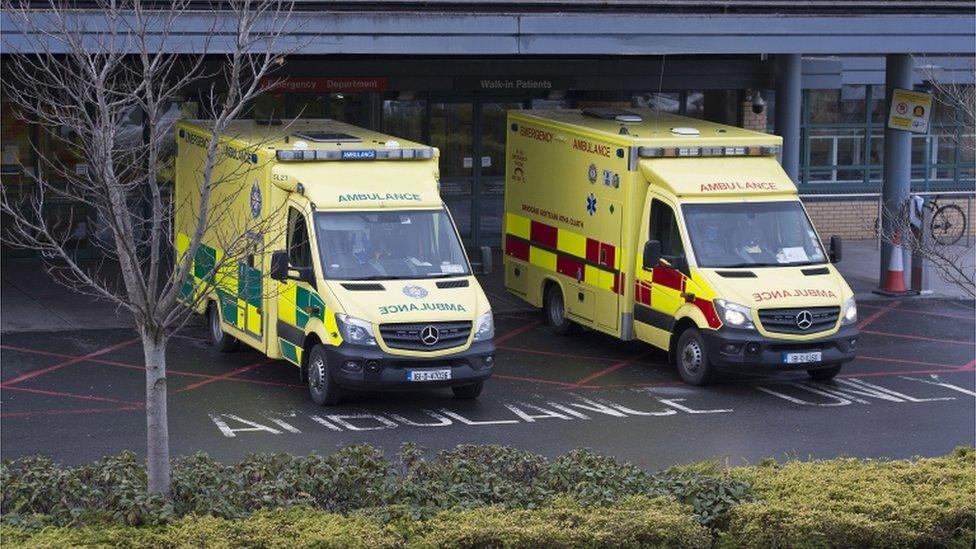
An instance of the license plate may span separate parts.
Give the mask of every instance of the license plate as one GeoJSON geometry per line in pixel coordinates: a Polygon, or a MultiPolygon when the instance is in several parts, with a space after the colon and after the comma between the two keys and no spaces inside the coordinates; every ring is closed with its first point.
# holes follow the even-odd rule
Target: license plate
{"type": "Polygon", "coordinates": [[[815,352],[789,353],[783,353],[783,363],[788,364],[797,364],[819,362],[822,360],[822,352],[817,351],[815,352]]]}
{"type": "Polygon", "coordinates": [[[451,380],[451,369],[439,369],[437,370],[407,370],[407,380],[413,382],[436,381],[451,380]]]}

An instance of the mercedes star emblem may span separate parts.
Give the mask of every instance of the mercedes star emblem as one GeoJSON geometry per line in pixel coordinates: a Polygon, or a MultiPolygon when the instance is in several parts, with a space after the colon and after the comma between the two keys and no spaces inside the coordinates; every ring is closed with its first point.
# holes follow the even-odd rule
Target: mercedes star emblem
{"type": "Polygon", "coordinates": [[[808,310],[804,310],[797,313],[795,322],[796,322],[797,327],[803,330],[809,329],[813,322],[813,316],[808,310]]]}
{"type": "Polygon", "coordinates": [[[433,346],[438,342],[439,338],[439,332],[437,328],[429,325],[421,330],[420,334],[420,338],[423,343],[428,346],[433,346]]]}

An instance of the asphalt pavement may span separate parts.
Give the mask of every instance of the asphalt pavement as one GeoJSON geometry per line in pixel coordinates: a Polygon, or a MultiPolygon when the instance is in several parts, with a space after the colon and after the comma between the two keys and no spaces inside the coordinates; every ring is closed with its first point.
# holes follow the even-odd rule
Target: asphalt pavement
{"type": "MultiPolygon", "coordinates": [[[[547,331],[540,314],[515,306],[496,305],[498,353],[495,372],[478,401],[458,401],[446,390],[351,395],[341,406],[323,409],[310,401],[293,365],[247,350],[220,355],[203,340],[203,328],[192,328],[173,341],[168,352],[171,444],[175,456],[201,451],[231,461],[253,452],[329,453],[346,444],[370,443],[391,454],[404,442],[415,442],[436,451],[464,443],[506,444],[552,456],[583,446],[653,469],[694,460],[718,458],[734,463],[753,463],[765,457],[829,458],[843,455],[898,458],[944,454],[959,445],[973,445],[976,428],[976,325],[972,301],[903,299],[859,303],[862,335],[858,357],[832,382],[814,383],[803,372],[760,376],[727,375],[713,386],[696,388],[683,385],[664,353],[637,342],[623,343],[593,331],[562,338],[547,331]]],[[[145,451],[144,378],[140,345],[129,329],[7,332],[0,343],[0,454],[5,458],[40,453],[66,463],[81,463],[123,450],[145,451]]]]}

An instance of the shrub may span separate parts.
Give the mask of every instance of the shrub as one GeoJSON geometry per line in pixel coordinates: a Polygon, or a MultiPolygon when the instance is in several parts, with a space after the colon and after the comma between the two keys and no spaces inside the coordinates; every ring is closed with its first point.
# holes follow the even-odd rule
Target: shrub
{"type": "Polygon", "coordinates": [[[611,507],[585,508],[569,500],[557,500],[553,506],[532,510],[507,510],[496,506],[479,510],[444,511],[425,521],[416,522],[402,528],[362,516],[348,516],[298,508],[285,511],[262,511],[240,520],[193,516],[160,527],[63,528],[46,529],[32,535],[21,529],[3,526],[4,547],[60,548],[73,546],[145,548],[188,547],[228,548],[245,547],[289,548],[294,547],[338,548],[449,547],[706,547],[711,543],[708,531],[694,521],[686,507],[666,498],[651,499],[635,497],[611,507]]]}
{"type": "Polygon", "coordinates": [[[868,547],[924,547],[947,546],[973,547],[976,488],[976,460],[972,448],[957,450],[953,455],[942,458],[911,461],[863,461],[847,459],[813,462],[789,462],[784,465],[736,469],[731,474],[750,482],[759,500],[731,508],[728,530],[720,538],[722,545],[730,547],[823,547],[827,546],[868,547]]]}
{"type": "Polygon", "coordinates": [[[471,548],[494,547],[518,548],[607,547],[621,548],[640,547],[709,547],[712,541],[708,530],[695,522],[687,507],[665,498],[632,497],[611,506],[585,508],[570,500],[557,499],[553,506],[532,510],[508,510],[497,507],[474,510],[442,512],[420,526],[407,543],[408,547],[423,548],[471,548]]]}

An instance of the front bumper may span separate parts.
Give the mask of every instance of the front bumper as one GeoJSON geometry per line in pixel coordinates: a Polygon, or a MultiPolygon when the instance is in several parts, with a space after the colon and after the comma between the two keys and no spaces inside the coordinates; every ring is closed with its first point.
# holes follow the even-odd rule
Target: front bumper
{"type": "Polygon", "coordinates": [[[854,360],[857,346],[858,332],[855,324],[843,326],[835,333],[821,338],[804,341],[789,340],[766,337],[755,331],[738,330],[725,328],[714,331],[704,330],[702,334],[710,361],[720,370],[732,371],[759,372],[819,369],[854,360]],[[820,350],[822,360],[818,362],[795,364],[787,364],[783,362],[783,354],[787,352],[811,352],[820,350]]]}
{"type": "Polygon", "coordinates": [[[493,371],[495,348],[492,341],[474,342],[466,351],[434,358],[418,358],[389,354],[376,347],[351,346],[347,344],[326,348],[327,363],[333,378],[340,387],[365,390],[403,390],[466,385],[488,379],[493,371]],[[414,382],[407,380],[407,370],[442,369],[451,368],[451,380],[414,382]],[[359,366],[358,371],[352,371],[344,366],[349,362],[356,362],[359,366]]]}

